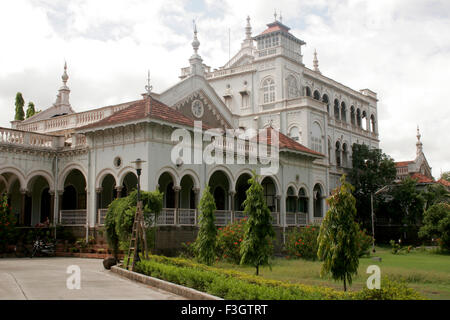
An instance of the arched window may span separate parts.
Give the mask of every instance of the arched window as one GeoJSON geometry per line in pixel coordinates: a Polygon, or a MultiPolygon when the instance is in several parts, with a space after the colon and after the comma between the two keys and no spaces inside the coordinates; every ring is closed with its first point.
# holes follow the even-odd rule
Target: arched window
{"type": "Polygon", "coordinates": [[[305,95],[310,97],[311,95],[311,90],[307,85],[305,88],[305,95]]]}
{"type": "Polygon", "coordinates": [[[301,141],[301,133],[298,127],[296,126],[294,126],[290,129],[289,134],[290,138],[296,141],[301,141]]]}
{"type": "Polygon", "coordinates": [[[342,148],[342,159],[343,167],[348,167],[348,148],[346,143],[343,143],[342,148]]]}
{"type": "Polygon", "coordinates": [[[370,118],[371,130],[371,132],[375,133],[376,131],[375,120],[375,116],[372,114],[370,118]]]}
{"type": "Polygon", "coordinates": [[[357,110],[356,116],[357,122],[357,126],[360,127],[361,127],[361,112],[359,108],[357,110]]]}
{"type": "Polygon", "coordinates": [[[291,75],[287,78],[287,86],[288,94],[288,98],[295,98],[299,96],[298,83],[295,77],[291,75]]]}
{"type": "Polygon", "coordinates": [[[214,197],[216,205],[216,209],[219,210],[225,210],[225,191],[221,186],[217,186],[214,191],[213,197],[214,197]]]}
{"type": "Polygon", "coordinates": [[[270,103],[275,101],[275,83],[273,79],[271,78],[267,78],[267,79],[263,81],[263,87],[262,85],[263,95],[263,103],[270,103]]]}
{"type": "Polygon", "coordinates": [[[320,94],[316,89],[313,94],[314,99],[321,101],[320,100],[320,94]]]}
{"type": "Polygon", "coordinates": [[[363,130],[368,130],[367,125],[367,116],[366,111],[363,111],[362,114],[362,123],[361,128],[362,126],[363,130]]]}
{"type": "Polygon", "coordinates": [[[355,109],[353,105],[351,107],[351,111],[350,115],[351,119],[351,124],[354,125],[355,125],[355,109]]]}
{"type": "Polygon", "coordinates": [[[317,183],[314,187],[313,191],[314,199],[314,217],[322,217],[322,202],[323,198],[322,194],[322,189],[320,185],[318,184],[317,183]]]}
{"type": "Polygon", "coordinates": [[[302,188],[299,190],[298,201],[298,212],[304,213],[308,213],[308,198],[307,196],[304,188],[302,188]]]}
{"type": "Polygon", "coordinates": [[[315,122],[314,122],[312,127],[311,144],[311,148],[316,151],[322,153],[322,131],[319,125],[315,122]]]}
{"type": "Polygon", "coordinates": [[[336,98],[334,101],[334,114],[335,118],[339,120],[340,116],[339,102],[336,98]]]}
{"type": "Polygon", "coordinates": [[[327,95],[325,93],[322,98],[322,102],[324,102],[327,106],[327,111],[329,114],[329,99],[327,95]]]}
{"type": "Polygon", "coordinates": [[[340,167],[341,165],[341,157],[340,152],[341,154],[340,145],[339,141],[336,141],[335,147],[336,147],[335,151],[336,159],[336,166],[340,167]]]}
{"type": "Polygon", "coordinates": [[[341,105],[341,120],[345,122],[346,122],[346,106],[345,102],[342,102],[341,105]]]}

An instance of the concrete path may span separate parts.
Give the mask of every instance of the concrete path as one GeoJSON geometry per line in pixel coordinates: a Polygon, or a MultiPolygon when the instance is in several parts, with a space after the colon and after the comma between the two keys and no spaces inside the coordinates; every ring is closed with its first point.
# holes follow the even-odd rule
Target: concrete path
{"type": "Polygon", "coordinates": [[[47,299],[51,300],[60,299],[88,300],[111,299],[166,300],[180,300],[185,298],[171,293],[123,278],[103,268],[102,259],[92,259],[57,257],[48,258],[6,258],[0,259],[0,300],[20,300],[24,299],[35,300],[47,299]],[[71,274],[66,273],[67,268],[72,265],[80,266],[81,276],[80,289],[68,289],[66,283],[71,274]]]}

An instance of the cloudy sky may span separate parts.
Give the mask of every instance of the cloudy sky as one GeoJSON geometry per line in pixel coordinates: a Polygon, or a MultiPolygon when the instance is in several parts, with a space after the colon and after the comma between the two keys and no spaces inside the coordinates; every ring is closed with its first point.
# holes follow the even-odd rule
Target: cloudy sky
{"type": "Polygon", "coordinates": [[[411,160],[415,157],[416,127],[420,126],[425,153],[436,178],[444,171],[450,171],[450,105],[446,96],[450,85],[450,1],[416,0],[341,0],[337,1],[313,0],[244,1],[240,0],[213,1],[209,0],[184,1],[180,0],[159,1],[137,0],[82,0],[76,1],[54,0],[0,1],[0,126],[9,127],[14,115],[14,99],[17,91],[21,91],[26,102],[33,101],[39,109],[45,109],[53,103],[60,85],[64,61],[67,59],[72,106],[77,111],[138,99],[144,90],[148,69],[150,69],[154,92],[160,92],[177,82],[181,67],[185,67],[192,52],[192,20],[196,19],[201,43],[199,52],[207,65],[216,68],[226,63],[229,50],[228,29],[231,35],[231,55],[236,53],[244,36],[245,18],[250,15],[254,34],[264,31],[266,24],[272,22],[274,10],[281,11],[283,23],[291,27],[291,32],[308,44],[304,48],[304,63],[312,68],[313,51],[317,48],[321,73],[354,89],[370,88],[378,94],[379,129],[382,149],[397,161],[411,160]]]}

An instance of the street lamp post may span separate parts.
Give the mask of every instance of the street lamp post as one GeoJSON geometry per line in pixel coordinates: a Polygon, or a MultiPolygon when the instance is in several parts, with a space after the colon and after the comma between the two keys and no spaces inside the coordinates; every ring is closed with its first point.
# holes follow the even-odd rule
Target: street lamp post
{"type": "Polygon", "coordinates": [[[376,195],[384,191],[389,188],[389,185],[386,185],[381,188],[374,193],[371,192],[371,210],[372,228],[372,234],[373,238],[372,245],[372,252],[376,252],[375,247],[375,232],[374,219],[373,200],[373,195],[376,195]]]}
{"type": "MultiPolygon", "coordinates": [[[[131,162],[135,164],[135,165],[137,176],[137,206],[136,210],[138,210],[138,214],[135,216],[140,217],[141,215],[142,205],[140,197],[140,178],[142,171],[142,164],[147,161],[142,160],[138,158],[134,161],[131,162]]],[[[136,242],[135,246],[136,245],[134,257],[134,261],[136,262],[140,261],[139,252],[139,240],[137,236],[136,242]]],[[[138,223],[138,228],[140,228],[140,226],[138,223]]]]}

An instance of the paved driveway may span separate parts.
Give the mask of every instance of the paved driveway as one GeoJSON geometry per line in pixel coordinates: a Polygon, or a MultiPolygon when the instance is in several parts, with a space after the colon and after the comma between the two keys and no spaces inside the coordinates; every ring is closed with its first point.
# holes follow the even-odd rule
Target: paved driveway
{"type": "Polygon", "coordinates": [[[0,299],[28,299],[32,300],[49,299],[87,299],[91,300],[102,299],[138,299],[163,300],[184,299],[171,293],[123,278],[103,268],[102,259],[92,259],[52,257],[50,258],[12,258],[0,259],[0,299]],[[66,281],[71,275],[65,272],[70,265],[79,265],[81,272],[81,289],[67,289],[66,281]]]}

